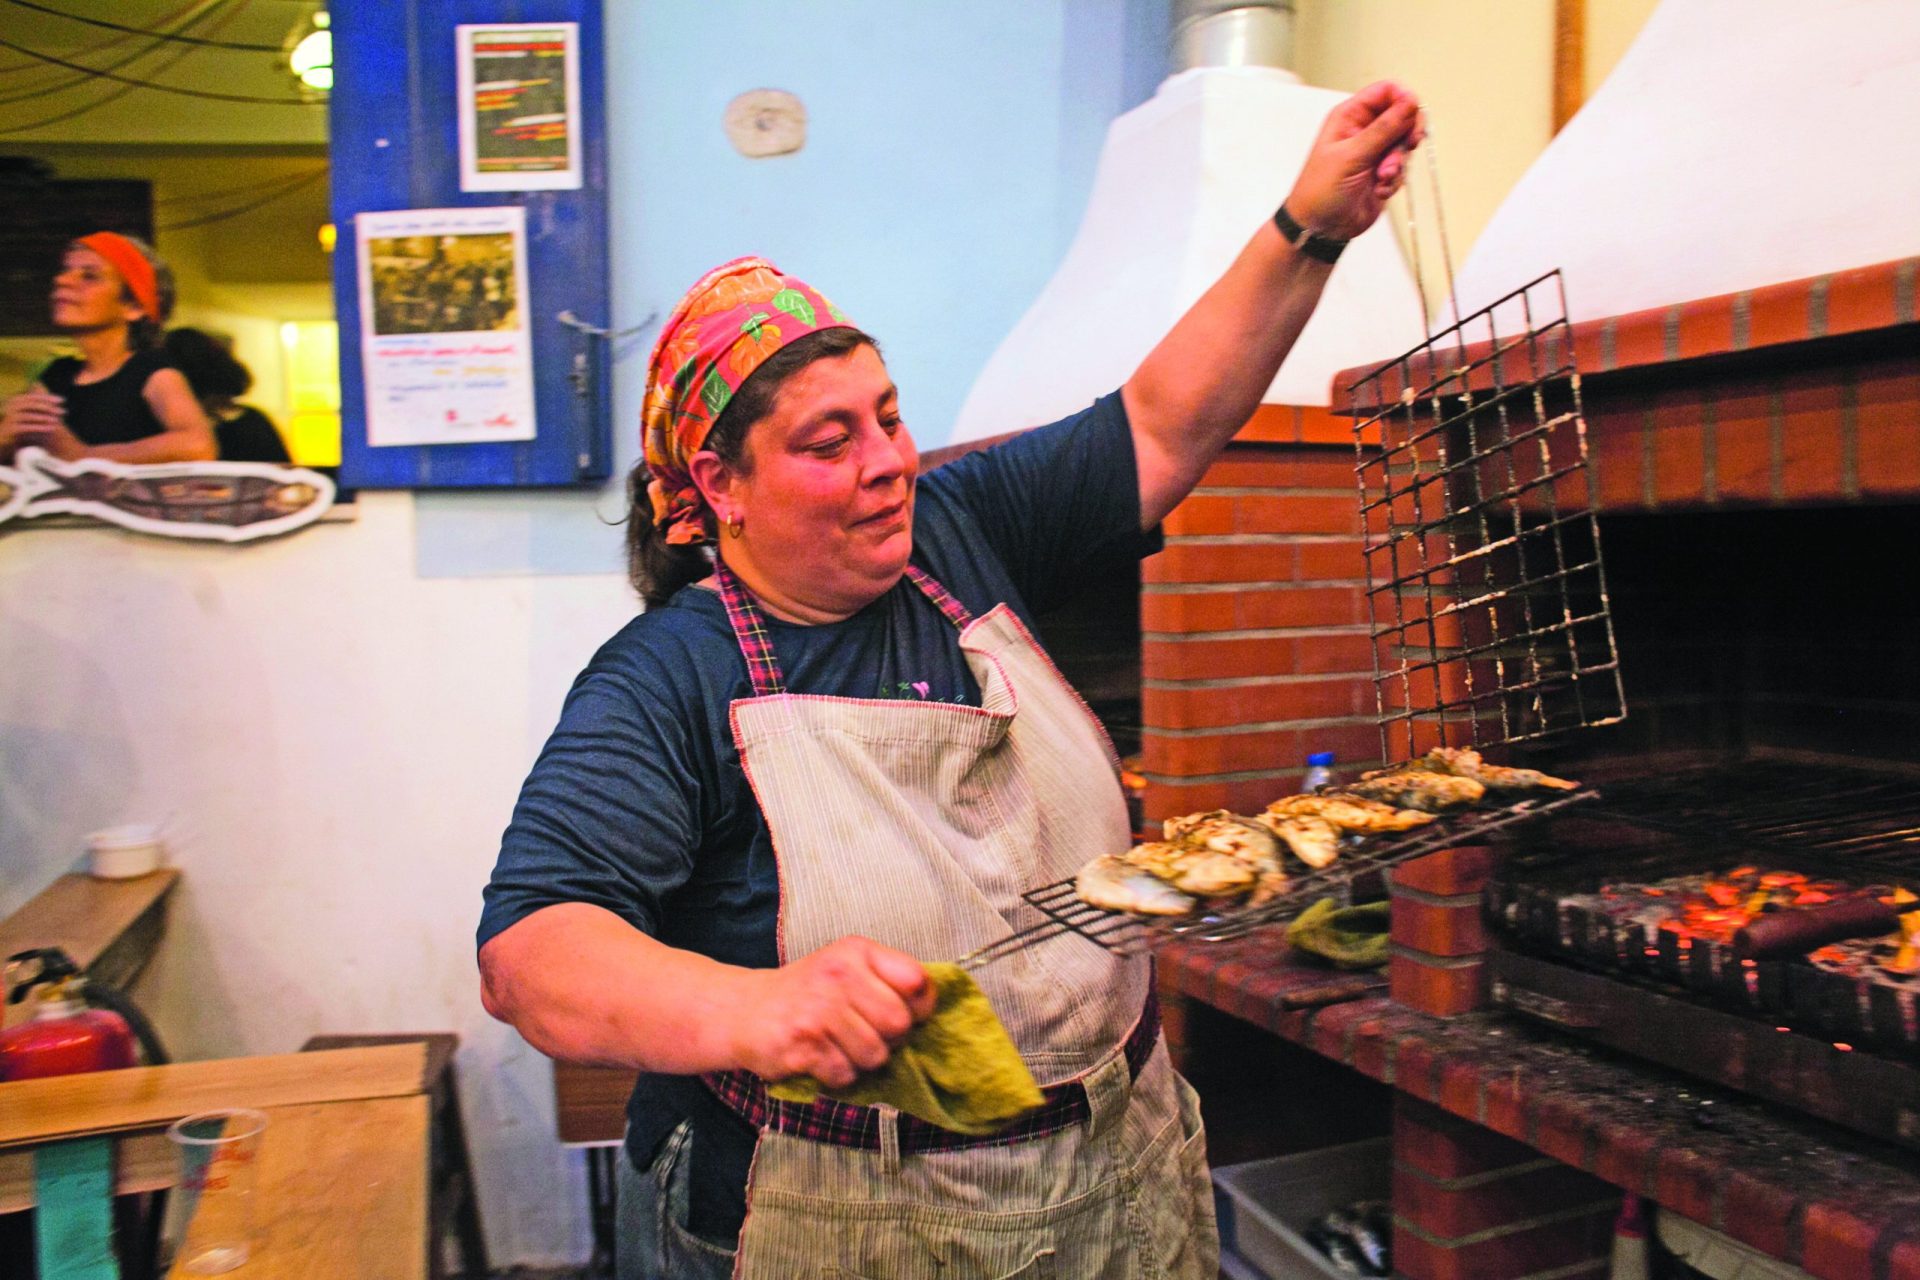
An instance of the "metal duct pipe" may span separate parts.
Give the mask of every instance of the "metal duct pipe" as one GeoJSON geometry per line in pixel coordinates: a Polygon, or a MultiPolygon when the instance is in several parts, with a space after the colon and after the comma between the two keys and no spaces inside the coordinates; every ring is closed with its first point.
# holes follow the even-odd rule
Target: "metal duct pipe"
{"type": "Polygon", "coordinates": [[[1258,66],[1290,70],[1293,54],[1294,0],[1174,0],[1171,45],[1172,72],[1176,73],[1198,67],[1258,66]]]}

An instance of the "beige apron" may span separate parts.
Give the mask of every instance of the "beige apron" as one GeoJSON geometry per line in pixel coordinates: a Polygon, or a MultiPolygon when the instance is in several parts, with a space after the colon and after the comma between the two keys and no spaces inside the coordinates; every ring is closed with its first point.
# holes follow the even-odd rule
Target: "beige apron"
{"type": "MultiPolygon", "coordinates": [[[[1134,1080],[1119,1050],[1142,1010],[1152,974],[1145,957],[1121,958],[1071,933],[999,960],[974,974],[1040,1083],[1080,1080],[1090,1105],[1090,1121],[1011,1144],[900,1154],[895,1113],[879,1108],[879,1151],[763,1130],[755,1151],[735,1275],[743,1280],[1058,1277],[1127,1279],[1217,1277],[1217,1241],[1197,1102],[1158,1044],[1134,1080]]],[[[779,870],[779,959],[786,964],[849,934],[861,934],[927,961],[954,959],[1041,918],[1020,893],[1067,878],[1093,856],[1125,848],[1131,840],[1112,747],[1100,725],[1005,604],[975,621],[932,580],[910,570],[914,583],[961,628],[960,645],[982,691],[982,707],[773,693],[735,702],[730,714],[740,759],[769,828],[779,870]]],[[[738,580],[721,583],[758,688],[780,688],[770,645],[738,580]]]]}

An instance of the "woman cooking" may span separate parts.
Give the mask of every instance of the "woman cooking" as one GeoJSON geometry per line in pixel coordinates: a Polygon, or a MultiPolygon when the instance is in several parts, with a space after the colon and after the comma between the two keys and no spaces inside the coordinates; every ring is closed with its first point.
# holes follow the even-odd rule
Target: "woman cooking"
{"type": "Polygon", "coordinates": [[[1413,96],[1382,82],[1334,109],[1282,208],[1119,389],[1085,411],[923,475],[879,348],[811,286],[750,258],[711,271],[669,317],[653,354],[643,412],[647,482],[629,540],[633,575],[650,608],[603,647],[580,678],[523,791],[487,893],[479,935],[485,1006],[555,1058],[639,1068],[618,1191],[621,1277],[1215,1277],[1217,1248],[1197,1106],[1162,1048],[1147,966],[1066,935],[993,963],[975,975],[1044,1093],[1044,1105],[990,1138],[970,1137],[880,1106],[775,1101],[765,1083],[805,1074],[834,1089],[883,1064],[935,999],[923,963],[963,956],[1032,918],[1020,894],[1131,844],[1115,763],[1103,732],[1031,637],[1028,620],[1104,560],[1152,551],[1156,527],[1248,418],[1316,305],[1340,244],[1372,225],[1421,135],[1413,96]]]}
{"type": "Polygon", "coordinates": [[[173,279],[165,264],[142,241],[110,232],[95,232],[69,244],[50,295],[53,326],[71,338],[81,354],[53,360],[26,391],[9,399],[0,411],[0,462],[9,460],[18,448],[36,444],[62,460],[97,457],[135,464],[215,459],[214,427],[183,376],[168,365],[159,348],[162,328],[173,306],[173,279]]]}

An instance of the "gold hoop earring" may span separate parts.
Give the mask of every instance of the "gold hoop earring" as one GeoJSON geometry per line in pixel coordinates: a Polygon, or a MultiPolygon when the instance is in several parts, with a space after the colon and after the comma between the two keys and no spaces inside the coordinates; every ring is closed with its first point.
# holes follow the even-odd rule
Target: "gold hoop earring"
{"type": "Polygon", "coordinates": [[[730,537],[737,539],[741,536],[744,523],[736,516],[729,519],[725,525],[726,531],[730,537]]]}

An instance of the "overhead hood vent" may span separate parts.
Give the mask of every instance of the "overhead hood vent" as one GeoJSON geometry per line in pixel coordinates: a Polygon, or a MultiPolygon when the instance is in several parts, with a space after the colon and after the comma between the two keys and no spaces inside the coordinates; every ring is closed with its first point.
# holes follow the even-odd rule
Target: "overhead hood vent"
{"type": "MultiPolygon", "coordinates": [[[[1188,3],[1176,8],[1173,42],[1178,70],[1143,104],[1112,122],[1100,160],[1090,202],[1074,241],[1055,274],[988,362],[963,404],[952,440],[966,442],[1055,420],[1118,388],[1191,303],[1220,275],[1286,194],[1329,110],[1346,95],[1304,85],[1292,71],[1254,61],[1287,58],[1291,40],[1291,5],[1188,3]]],[[[1326,405],[1334,372],[1397,354],[1425,338],[1418,292],[1386,219],[1351,244],[1330,279],[1324,299],[1263,399],[1284,405],[1326,405]]]]}

